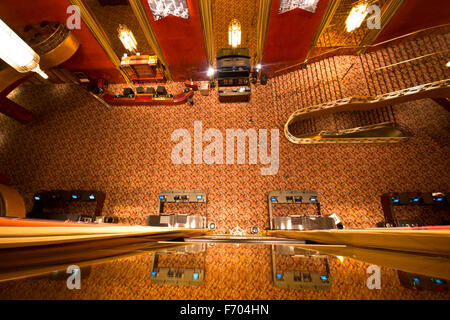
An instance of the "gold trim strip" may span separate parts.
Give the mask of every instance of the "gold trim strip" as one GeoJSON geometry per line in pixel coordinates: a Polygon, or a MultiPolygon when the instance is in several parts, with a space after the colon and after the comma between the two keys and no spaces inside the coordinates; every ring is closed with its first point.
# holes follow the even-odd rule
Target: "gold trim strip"
{"type": "Polygon", "coordinates": [[[270,16],[272,5],[272,0],[259,0],[258,16],[257,29],[257,38],[256,55],[254,63],[257,64],[261,62],[263,57],[266,38],[268,27],[270,16]]]}
{"type": "Polygon", "coordinates": [[[148,42],[154,52],[163,65],[164,65],[167,76],[170,80],[173,80],[169,68],[162,51],[155,33],[152,27],[147,14],[144,6],[141,0],[129,0],[129,2],[136,18],[137,19],[148,42]]]}
{"type": "Polygon", "coordinates": [[[199,0],[199,8],[202,26],[202,30],[203,36],[206,55],[209,66],[213,66],[215,61],[214,35],[213,31],[212,16],[212,2],[209,0],[199,0]]]}

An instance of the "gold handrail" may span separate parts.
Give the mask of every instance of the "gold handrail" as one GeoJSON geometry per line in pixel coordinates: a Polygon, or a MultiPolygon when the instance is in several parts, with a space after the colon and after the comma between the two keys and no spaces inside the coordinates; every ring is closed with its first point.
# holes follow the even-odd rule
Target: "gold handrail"
{"type": "Polygon", "coordinates": [[[290,141],[297,144],[332,143],[353,143],[357,142],[366,143],[372,143],[383,142],[383,138],[388,138],[389,142],[396,142],[405,140],[406,136],[399,136],[397,130],[393,124],[379,124],[374,126],[382,125],[385,131],[381,141],[378,137],[374,139],[374,130],[376,129],[380,131],[380,127],[365,127],[350,129],[355,132],[348,132],[348,130],[332,132],[321,132],[297,136],[291,133],[290,128],[291,125],[300,121],[334,113],[350,111],[365,111],[380,108],[410,101],[428,98],[435,98],[450,97],[450,79],[446,79],[430,83],[388,93],[370,97],[350,97],[305,108],[300,109],[291,114],[284,127],[285,136],[290,141]],[[359,135],[350,137],[348,133],[359,132],[359,135]]]}
{"type": "Polygon", "coordinates": [[[287,67],[274,71],[275,74],[294,68],[298,66],[302,66],[308,63],[315,61],[317,58],[328,55],[332,53],[340,50],[344,50],[355,49],[355,50],[362,49],[368,49],[376,47],[398,40],[405,38],[411,37],[419,34],[425,32],[435,29],[443,29],[450,28],[450,23],[446,24],[435,26],[422,29],[403,35],[371,45],[357,46],[344,46],[332,49],[312,57],[304,60],[303,62],[297,63],[287,67]]]}

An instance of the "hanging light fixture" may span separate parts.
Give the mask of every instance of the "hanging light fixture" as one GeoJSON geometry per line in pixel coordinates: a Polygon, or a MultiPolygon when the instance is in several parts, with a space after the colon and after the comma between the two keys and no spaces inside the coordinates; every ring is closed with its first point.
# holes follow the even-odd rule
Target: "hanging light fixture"
{"type": "Polygon", "coordinates": [[[0,58],[12,67],[19,72],[24,73],[32,71],[37,73],[45,79],[49,77],[39,68],[40,56],[27,44],[11,29],[0,19],[0,58]]]}
{"type": "Polygon", "coordinates": [[[234,48],[235,48],[241,44],[241,26],[238,20],[237,19],[233,19],[230,24],[228,30],[228,43],[234,48]]]}
{"type": "Polygon", "coordinates": [[[130,51],[131,52],[136,52],[137,48],[137,43],[133,34],[129,28],[125,25],[119,24],[118,31],[118,36],[126,50],[130,51]]]}
{"type": "Polygon", "coordinates": [[[349,15],[346,20],[346,26],[347,32],[350,32],[360,27],[361,25],[368,13],[368,4],[366,3],[361,3],[352,8],[352,9],[349,15]]]}

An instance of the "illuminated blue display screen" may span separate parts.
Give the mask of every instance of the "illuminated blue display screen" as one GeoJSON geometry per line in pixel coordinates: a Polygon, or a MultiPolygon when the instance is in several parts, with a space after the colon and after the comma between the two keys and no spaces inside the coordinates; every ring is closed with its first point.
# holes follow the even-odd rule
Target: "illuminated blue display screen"
{"type": "Polygon", "coordinates": [[[320,276],[321,280],[325,281],[328,280],[327,276],[321,276],[321,278],[320,276]]]}
{"type": "Polygon", "coordinates": [[[276,202],[277,200],[277,198],[276,197],[272,197],[271,200],[271,202],[276,202]]]}
{"type": "Polygon", "coordinates": [[[398,203],[401,201],[398,199],[393,199],[393,203],[398,203]]]}
{"type": "Polygon", "coordinates": [[[157,273],[158,272],[151,272],[151,277],[156,277],[157,273]]]}
{"type": "Polygon", "coordinates": [[[72,195],[73,200],[74,199],[77,199],[79,197],[76,195],[72,195]]]}
{"type": "Polygon", "coordinates": [[[202,199],[202,195],[197,195],[196,199],[197,197],[197,200],[201,200],[202,199]]]}
{"type": "Polygon", "coordinates": [[[193,278],[194,280],[198,280],[199,278],[199,273],[193,273],[193,278]]]}
{"type": "Polygon", "coordinates": [[[278,273],[276,275],[276,279],[282,279],[282,274],[278,273]]]}
{"type": "Polygon", "coordinates": [[[163,200],[164,198],[165,200],[165,196],[159,196],[159,199],[163,200]]]}
{"type": "Polygon", "coordinates": [[[39,196],[35,196],[34,199],[36,200],[40,200],[40,197],[39,196]]]}

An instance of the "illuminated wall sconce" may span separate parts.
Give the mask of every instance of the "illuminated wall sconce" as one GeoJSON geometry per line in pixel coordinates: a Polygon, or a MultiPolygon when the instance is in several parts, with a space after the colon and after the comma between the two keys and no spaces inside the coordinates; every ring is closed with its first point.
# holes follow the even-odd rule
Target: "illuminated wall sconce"
{"type": "Polygon", "coordinates": [[[209,77],[213,76],[215,71],[214,68],[210,67],[209,68],[207,72],[207,76],[209,77]]]}
{"type": "Polygon", "coordinates": [[[228,30],[228,44],[235,48],[241,44],[241,26],[238,20],[237,19],[233,19],[230,24],[228,30]]]}
{"type": "Polygon", "coordinates": [[[353,7],[349,15],[346,20],[346,28],[347,32],[350,32],[360,27],[361,25],[368,13],[368,4],[366,3],[362,3],[358,5],[354,7],[353,7]]]}
{"type": "Polygon", "coordinates": [[[256,66],[256,70],[258,73],[261,69],[261,64],[257,64],[256,66]]]}
{"type": "Polygon", "coordinates": [[[40,59],[39,55],[29,46],[11,29],[0,19],[0,58],[12,67],[19,72],[24,73],[32,71],[37,73],[45,79],[49,79],[46,73],[41,70],[39,65],[40,59]]]}
{"type": "Polygon", "coordinates": [[[130,51],[131,52],[136,52],[137,48],[137,43],[133,34],[129,28],[125,25],[120,24],[118,28],[118,36],[126,50],[130,51]]]}

